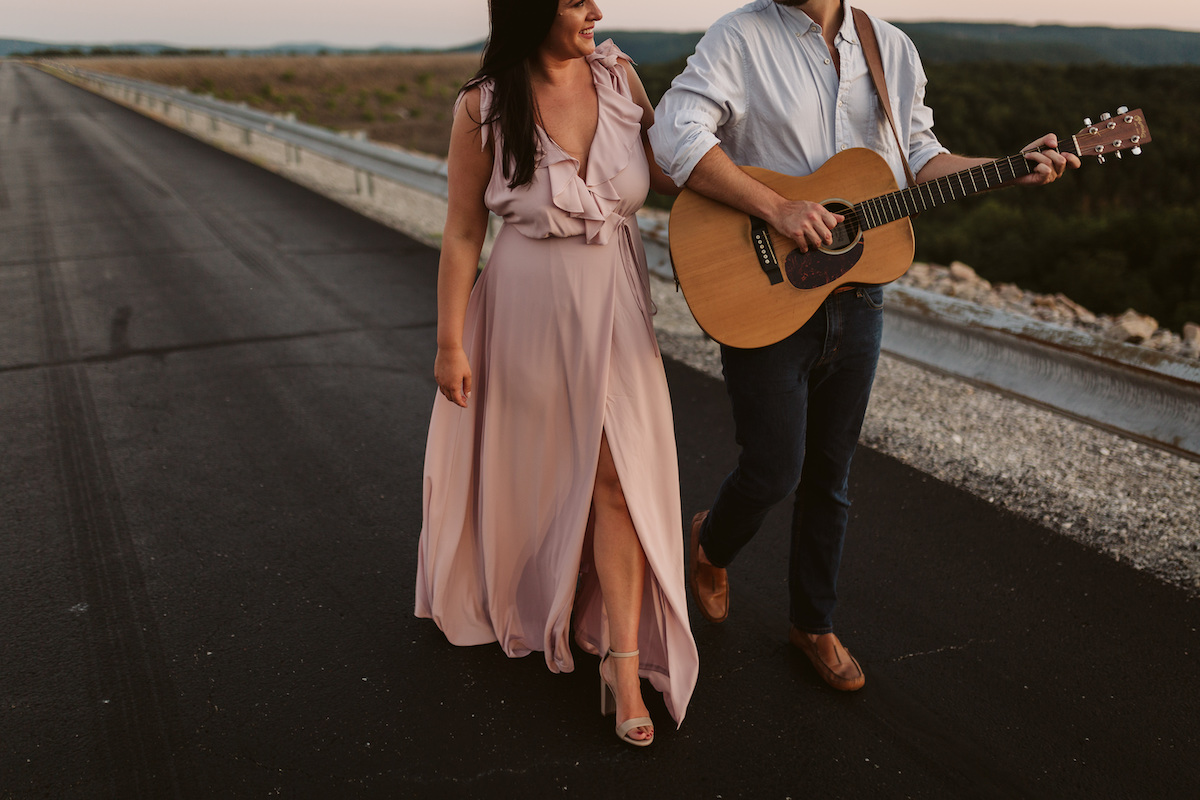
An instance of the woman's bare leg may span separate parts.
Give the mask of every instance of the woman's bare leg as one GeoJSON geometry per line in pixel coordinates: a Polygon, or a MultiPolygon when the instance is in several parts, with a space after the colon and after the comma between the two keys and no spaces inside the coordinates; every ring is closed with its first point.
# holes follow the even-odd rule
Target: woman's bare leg
{"type": "MultiPolygon", "coordinates": [[[[605,434],[602,438],[593,497],[595,520],[593,540],[594,560],[608,618],[611,650],[619,652],[630,652],[638,649],[638,632],[646,563],[645,556],[628,510],[605,434]]],[[[637,658],[610,658],[604,668],[617,687],[617,723],[639,716],[649,716],[642,698],[637,658]]],[[[629,733],[632,738],[645,739],[653,735],[653,727],[642,726],[629,733]]]]}

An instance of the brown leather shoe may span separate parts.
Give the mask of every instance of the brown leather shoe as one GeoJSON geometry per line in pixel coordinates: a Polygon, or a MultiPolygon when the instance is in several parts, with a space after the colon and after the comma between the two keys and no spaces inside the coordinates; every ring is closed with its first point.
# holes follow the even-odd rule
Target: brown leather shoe
{"type": "Polygon", "coordinates": [[[689,584],[703,617],[714,624],[722,622],[728,617],[729,603],[729,589],[726,569],[702,562],[699,557],[700,551],[699,537],[701,526],[709,512],[705,510],[696,514],[691,524],[689,554],[689,584]]]}
{"type": "Polygon", "coordinates": [[[855,691],[865,686],[865,676],[857,660],[842,646],[836,636],[831,633],[818,636],[816,640],[810,640],[808,635],[793,626],[789,633],[789,641],[806,655],[822,679],[832,688],[842,691],[855,691]],[[839,656],[838,649],[844,652],[848,662],[844,662],[839,656]]]}

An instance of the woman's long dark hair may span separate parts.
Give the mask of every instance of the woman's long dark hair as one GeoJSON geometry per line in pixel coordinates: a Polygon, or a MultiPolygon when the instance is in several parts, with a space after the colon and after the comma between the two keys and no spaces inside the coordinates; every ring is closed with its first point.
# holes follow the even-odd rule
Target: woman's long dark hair
{"type": "Polygon", "coordinates": [[[463,93],[489,79],[494,83],[493,102],[481,125],[499,124],[502,143],[502,169],[511,189],[532,182],[536,163],[537,141],[534,97],[530,76],[530,60],[547,36],[557,14],[559,0],[489,0],[490,32],[478,72],[463,88],[463,93]]]}

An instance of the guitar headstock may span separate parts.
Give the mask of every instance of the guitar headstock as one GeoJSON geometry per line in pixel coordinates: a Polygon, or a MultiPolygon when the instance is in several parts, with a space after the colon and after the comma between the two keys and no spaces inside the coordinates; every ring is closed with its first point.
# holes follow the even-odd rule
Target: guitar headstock
{"type": "Polygon", "coordinates": [[[1085,125],[1073,138],[1078,157],[1094,156],[1103,164],[1107,156],[1114,153],[1119,159],[1123,151],[1130,150],[1135,156],[1140,154],[1142,145],[1151,141],[1151,136],[1142,109],[1130,110],[1123,106],[1118,108],[1115,115],[1107,113],[1102,114],[1098,122],[1093,124],[1092,119],[1084,119],[1085,125]]]}

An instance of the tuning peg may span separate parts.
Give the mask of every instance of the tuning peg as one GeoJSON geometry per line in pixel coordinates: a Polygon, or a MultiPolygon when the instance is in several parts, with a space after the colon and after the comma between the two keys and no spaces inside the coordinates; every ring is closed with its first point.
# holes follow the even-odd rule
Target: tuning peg
{"type": "Polygon", "coordinates": [[[1139,145],[1138,147],[1134,147],[1130,152],[1134,155],[1137,156],[1141,154],[1142,151],[1139,145]]]}
{"type": "Polygon", "coordinates": [[[1103,121],[1109,120],[1111,118],[1111,114],[1107,112],[1103,112],[1105,113],[1102,113],[1100,119],[1103,121]]]}
{"type": "Polygon", "coordinates": [[[1121,151],[1117,151],[1115,154],[1118,159],[1121,159],[1122,157],[1122,153],[1121,151]]]}
{"type": "Polygon", "coordinates": [[[1093,124],[1091,119],[1092,118],[1088,117],[1084,119],[1084,125],[1085,127],[1089,127],[1093,124]]]}
{"type": "Polygon", "coordinates": [[[1128,107],[1123,105],[1117,108],[1117,114],[1122,115],[1128,112],[1128,107]]]}
{"type": "Polygon", "coordinates": [[[1102,155],[1098,156],[1097,157],[1097,163],[1102,164],[1104,164],[1106,161],[1105,157],[1102,155]]]}

